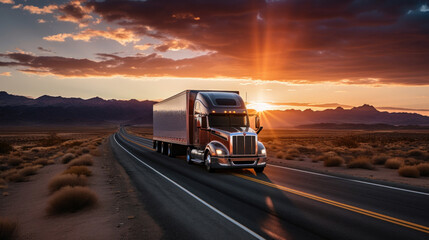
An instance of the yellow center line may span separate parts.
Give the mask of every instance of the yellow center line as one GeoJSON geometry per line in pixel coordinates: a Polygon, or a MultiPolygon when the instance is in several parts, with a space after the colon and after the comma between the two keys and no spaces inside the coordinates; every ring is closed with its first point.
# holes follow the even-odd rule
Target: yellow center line
{"type": "Polygon", "coordinates": [[[271,187],[287,192],[317,201],[332,205],[341,208],[358,213],[392,223],[399,225],[419,231],[426,233],[429,233],[429,227],[410,222],[378,213],[360,208],[328,199],[311,194],[279,185],[268,182],[251,177],[240,174],[232,174],[238,177],[258,183],[271,187]]]}
{"type": "MultiPolygon", "coordinates": [[[[304,192],[290,188],[275,184],[247,176],[239,174],[232,174],[238,177],[258,183],[281,190],[317,201],[341,208],[358,213],[378,219],[389,222],[409,228],[426,233],[429,233],[429,227],[410,222],[378,213],[360,208],[328,199],[304,192]]],[[[136,142],[126,137],[122,134],[119,134],[128,141],[152,151],[156,151],[155,150],[142,144],[136,142]]]]}

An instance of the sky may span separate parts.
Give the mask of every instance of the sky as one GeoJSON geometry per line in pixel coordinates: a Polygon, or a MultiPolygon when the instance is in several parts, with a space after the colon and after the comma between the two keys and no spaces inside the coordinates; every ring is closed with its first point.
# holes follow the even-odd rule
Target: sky
{"type": "Polygon", "coordinates": [[[184,1],[149,0],[145,1],[38,1],[0,0],[0,89],[13,94],[35,97],[46,95],[89,98],[97,96],[107,99],[161,100],[186,89],[238,90],[244,99],[255,107],[273,109],[310,109],[318,110],[340,106],[346,108],[367,104],[373,105],[379,109],[392,112],[415,112],[429,116],[429,1],[414,1],[332,0],[326,1],[288,0],[246,1],[242,0],[184,1]]]}

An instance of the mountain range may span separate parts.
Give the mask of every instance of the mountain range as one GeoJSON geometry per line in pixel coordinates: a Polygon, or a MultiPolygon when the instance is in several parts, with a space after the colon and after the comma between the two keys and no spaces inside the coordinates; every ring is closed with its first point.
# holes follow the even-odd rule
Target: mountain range
{"type": "MultiPolygon", "coordinates": [[[[97,97],[88,99],[57,97],[49,96],[45,95],[35,99],[26,97],[9,94],[4,91],[0,91],[0,124],[5,125],[20,125],[43,124],[57,125],[74,124],[152,124],[152,107],[155,101],[122,100],[107,100],[97,97]]],[[[301,126],[302,127],[322,127],[335,128],[340,125],[349,126],[373,125],[382,124],[385,128],[386,125],[403,126],[414,125],[429,126],[429,117],[414,113],[398,113],[380,112],[375,107],[366,104],[361,106],[348,109],[339,108],[320,111],[314,111],[310,109],[304,110],[264,111],[261,115],[261,121],[266,128],[277,128],[301,126]]]]}

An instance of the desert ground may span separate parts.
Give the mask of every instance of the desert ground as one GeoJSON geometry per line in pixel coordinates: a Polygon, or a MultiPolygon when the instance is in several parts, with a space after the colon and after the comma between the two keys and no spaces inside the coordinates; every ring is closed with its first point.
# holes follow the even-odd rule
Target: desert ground
{"type": "Polygon", "coordinates": [[[116,127],[53,127],[45,128],[25,127],[1,129],[0,136],[0,239],[137,239],[142,230],[152,234],[157,234],[156,227],[139,202],[138,197],[126,174],[117,162],[107,143],[109,135],[116,131],[116,127]]]}

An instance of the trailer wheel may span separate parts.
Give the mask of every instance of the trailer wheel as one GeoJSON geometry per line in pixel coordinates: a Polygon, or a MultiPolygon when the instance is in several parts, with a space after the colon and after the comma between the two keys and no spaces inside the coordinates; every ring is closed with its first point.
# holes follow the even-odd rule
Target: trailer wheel
{"type": "Polygon", "coordinates": [[[161,153],[161,146],[162,142],[156,141],[156,145],[155,146],[156,152],[161,153]]]}
{"type": "Polygon", "coordinates": [[[255,167],[254,170],[256,173],[262,173],[264,171],[264,167],[255,167]]]}
{"type": "Polygon", "coordinates": [[[186,160],[188,164],[192,164],[192,163],[191,148],[189,147],[188,146],[186,156],[186,160]]]}
{"type": "Polygon", "coordinates": [[[206,170],[211,173],[215,171],[214,170],[211,166],[211,153],[209,152],[207,153],[206,154],[205,159],[204,163],[205,161],[206,170]]]}
{"type": "Polygon", "coordinates": [[[165,142],[161,142],[161,154],[166,155],[166,143],[165,142]]]}
{"type": "Polygon", "coordinates": [[[172,143],[168,143],[167,148],[167,155],[170,157],[174,157],[173,145],[172,143]]]}

